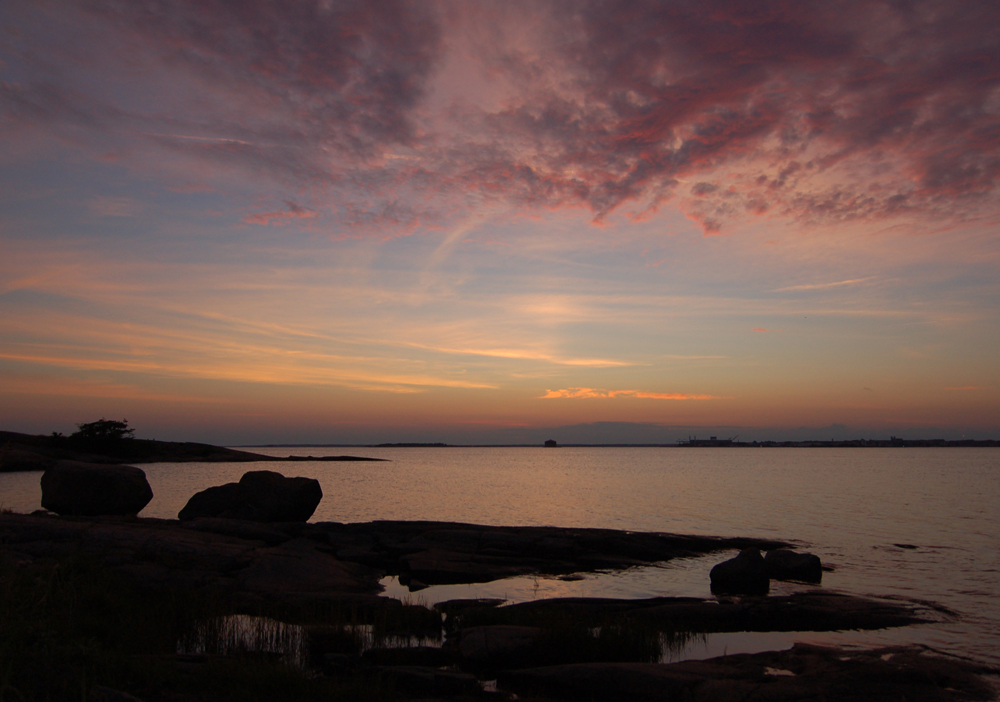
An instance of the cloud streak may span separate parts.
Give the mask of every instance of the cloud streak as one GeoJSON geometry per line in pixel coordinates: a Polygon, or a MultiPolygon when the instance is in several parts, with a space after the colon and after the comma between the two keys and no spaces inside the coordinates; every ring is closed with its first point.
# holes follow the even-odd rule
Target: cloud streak
{"type": "Polygon", "coordinates": [[[705,394],[675,393],[661,393],[633,390],[610,390],[587,388],[565,388],[554,390],[548,390],[538,399],[604,399],[627,398],[669,400],[709,400],[720,399],[719,397],[705,394]]]}
{"type": "Polygon", "coordinates": [[[826,283],[810,284],[806,284],[784,287],[775,289],[774,292],[787,292],[796,291],[819,290],[828,289],[856,285],[868,282],[875,279],[874,275],[869,277],[861,278],[826,283]]]}
{"type": "Polygon", "coordinates": [[[301,219],[306,220],[316,218],[318,213],[301,205],[291,201],[285,201],[286,209],[282,210],[261,212],[250,214],[242,220],[244,223],[261,225],[284,225],[297,219],[301,219]]]}

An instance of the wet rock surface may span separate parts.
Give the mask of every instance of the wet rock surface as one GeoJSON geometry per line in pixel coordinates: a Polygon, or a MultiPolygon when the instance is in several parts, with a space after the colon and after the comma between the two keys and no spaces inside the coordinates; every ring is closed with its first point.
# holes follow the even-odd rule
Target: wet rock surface
{"type": "Polygon", "coordinates": [[[58,461],[44,472],[40,480],[42,492],[41,503],[44,508],[61,515],[97,516],[102,515],[136,515],[152,500],[153,494],[143,470],[132,466],[90,464],[72,461],[58,461]]]}

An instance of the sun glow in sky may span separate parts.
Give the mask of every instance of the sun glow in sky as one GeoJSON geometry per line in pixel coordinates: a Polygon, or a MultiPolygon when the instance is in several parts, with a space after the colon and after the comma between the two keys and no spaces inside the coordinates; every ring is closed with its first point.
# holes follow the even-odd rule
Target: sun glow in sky
{"type": "Polygon", "coordinates": [[[663,427],[662,442],[680,438],[672,428],[740,427],[748,439],[782,427],[830,427],[1000,437],[1000,39],[1000,6],[975,0],[914,2],[454,1],[6,0],[0,17],[0,428],[45,433],[102,417],[127,417],[140,436],[234,442],[535,441],[530,431],[584,423],[620,422],[622,442],[635,439],[628,426],[663,427]]]}

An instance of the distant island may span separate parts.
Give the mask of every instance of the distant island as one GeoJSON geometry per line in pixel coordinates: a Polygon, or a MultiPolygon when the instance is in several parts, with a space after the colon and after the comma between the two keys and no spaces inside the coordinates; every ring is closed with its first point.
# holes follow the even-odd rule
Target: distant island
{"type": "Polygon", "coordinates": [[[278,457],[195,442],[177,442],[137,439],[122,435],[93,436],[32,435],[14,432],[0,431],[0,472],[31,471],[44,471],[62,459],[95,464],[133,464],[152,463],[298,461],[382,461],[387,459],[351,456],[278,457]]]}
{"type": "Polygon", "coordinates": [[[686,441],[680,442],[676,446],[693,447],[779,447],[812,448],[816,447],[837,448],[949,447],[1000,447],[1000,442],[993,440],[948,440],[942,439],[920,440],[911,440],[893,437],[887,440],[881,439],[833,440],[826,441],[818,440],[790,441],[766,441],[738,442],[736,438],[722,439],[712,436],[707,439],[690,438],[686,441]]]}
{"type": "MultiPolygon", "coordinates": [[[[121,464],[211,462],[386,461],[388,459],[345,455],[275,457],[245,450],[192,442],[174,442],[132,438],[126,422],[100,421],[79,426],[107,430],[101,422],[111,425],[111,431],[79,432],[67,437],[56,433],[49,435],[33,435],[0,430],[0,472],[45,470],[61,459],[88,463],[121,464]]],[[[706,439],[691,438],[675,443],[645,444],[628,443],[574,444],[560,444],[551,439],[542,444],[496,445],[452,445],[441,442],[430,443],[408,442],[369,444],[260,445],[245,448],[278,448],[282,447],[423,448],[565,447],[578,448],[821,448],[938,448],[999,447],[1000,440],[914,440],[892,437],[885,439],[772,441],[737,441],[738,437],[722,438],[712,436],[706,439]]]]}

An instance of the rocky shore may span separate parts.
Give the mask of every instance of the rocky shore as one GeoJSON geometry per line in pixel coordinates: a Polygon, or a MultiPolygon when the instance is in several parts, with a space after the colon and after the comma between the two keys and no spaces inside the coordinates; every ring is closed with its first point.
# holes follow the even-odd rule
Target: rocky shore
{"type": "Polygon", "coordinates": [[[0,658],[0,699],[78,699],[85,689],[89,700],[192,702],[223,700],[435,699],[642,700],[990,700],[989,670],[913,646],[864,652],[801,645],[785,651],[668,664],[662,661],[699,638],[741,632],[815,632],[903,627],[956,616],[933,603],[847,595],[820,588],[824,569],[819,558],[782,541],[579,528],[494,526],[431,521],[307,522],[324,496],[319,480],[259,470],[193,494],[174,520],[136,518],[153,496],[143,470],[134,466],[54,459],[40,478],[43,510],[32,514],[0,513],[0,658]],[[706,574],[714,597],[552,598],[510,604],[498,599],[449,600],[430,607],[384,596],[382,580],[391,575],[415,593],[436,585],[483,583],[516,576],[582,577],[581,573],[613,572],[715,553],[720,559],[706,574]],[[791,595],[768,596],[771,580],[799,580],[809,588],[791,595]]]}
{"type": "MultiPolygon", "coordinates": [[[[774,541],[547,527],[502,527],[442,522],[268,523],[218,518],[198,518],[185,521],[111,517],[65,517],[0,513],[0,555],[14,572],[31,572],[80,557],[157,602],[180,596],[216,602],[223,617],[243,614],[299,625],[305,653],[301,663],[324,681],[394,691],[390,694],[425,699],[539,699],[608,700],[825,699],[986,700],[993,695],[980,666],[939,656],[918,647],[866,652],[799,646],[786,651],[668,664],[659,662],[669,643],[710,632],[763,631],[824,631],[908,626],[942,614],[916,602],[855,597],[816,589],[789,596],[726,596],[707,599],[663,597],[647,599],[562,598],[500,606],[498,601],[451,601],[429,608],[382,596],[379,580],[390,574],[418,589],[433,584],[485,582],[514,575],[579,573],[661,563],[674,558],[744,549],[777,550],[790,545],[774,541]],[[496,679],[497,690],[481,684],[496,679]]],[[[185,672],[213,669],[218,660],[207,654],[174,654],[157,659],[185,672]]],[[[194,692],[164,696],[141,686],[123,691],[147,699],[220,699],[194,692]]],[[[90,698],[122,691],[95,685],[90,698]]]]}

